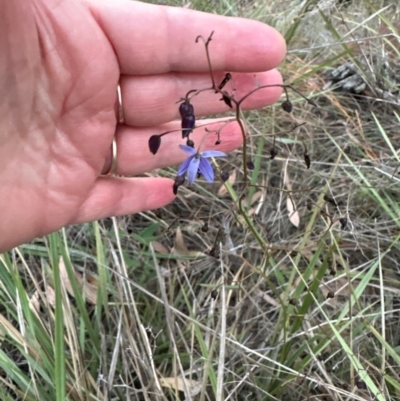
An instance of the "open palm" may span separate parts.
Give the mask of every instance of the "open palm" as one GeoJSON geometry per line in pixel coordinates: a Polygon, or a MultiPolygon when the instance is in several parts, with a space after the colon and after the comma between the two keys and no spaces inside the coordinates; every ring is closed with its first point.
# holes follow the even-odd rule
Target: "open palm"
{"type": "MultiPolygon", "coordinates": [[[[211,51],[214,71],[233,71],[236,93],[241,94],[261,84],[282,82],[279,73],[272,69],[282,60],[285,50],[283,39],[271,27],[252,21],[227,18],[186,10],[125,1],[101,2],[46,0],[29,0],[22,2],[0,1],[0,87],[3,98],[0,102],[0,177],[1,199],[0,251],[40,235],[44,235],[68,224],[84,222],[108,216],[126,214],[161,207],[174,199],[171,180],[163,178],[140,177],[102,177],[101,173],[110,165],[110,146],[115,135],[118,147],[118,175],[132,176],[181,162],[186,155],[178,148],[180,134],[167,136],[158,154],[154,156],[148,151],[147,142],[151,135],[179,127],[177,101],[190,89],[210,86],[210,80],[203,46],[194,43],[197,34],[207,36],[215,30],[211,51]],[[117,126],[115,108],[117,83],[121,84],[125,123],[117,126]]],[[[198,98],[194,103],[197,117],[226,110],[226,106],[211,93],[198,98]]],[[[246,108],[265,106],[278,99],[280,92],[279,88],[260,92],[247,101],[246,108]]],[[[240,145],[241,137],[238,127],[231,124],[223,137],[219,150],[230,151],[240,145]]],[[[215,139],[205,139],[203,147],[215,148],[215,139]]],[[[206,134],[200,129],[194,136],[200,138],[206,134]]]]}

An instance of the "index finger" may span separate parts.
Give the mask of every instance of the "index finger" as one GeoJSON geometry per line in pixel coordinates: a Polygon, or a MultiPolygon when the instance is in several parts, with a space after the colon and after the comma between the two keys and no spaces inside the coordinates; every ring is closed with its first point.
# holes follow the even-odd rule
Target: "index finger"
{"type": "Polygon", "coordinates": [[[286,48],[284,38],[273,28],[260,22],[246,19],[220,16],[187,9],[155,5],[123,0],[106,0],[102,2],[92,0],[90,7],[99,24],[110,41],[118,58],[121,74],[134,75],[146,75],[173,72],[204,72],[208,70],[208,66],[203,43],[195,43],[196,37],[202,35],[206,40],[214,30],[213,40],[210,44],[210,52],[213,71],[259,72],[269,70],[278,66],[285,56],[286,48]]]}

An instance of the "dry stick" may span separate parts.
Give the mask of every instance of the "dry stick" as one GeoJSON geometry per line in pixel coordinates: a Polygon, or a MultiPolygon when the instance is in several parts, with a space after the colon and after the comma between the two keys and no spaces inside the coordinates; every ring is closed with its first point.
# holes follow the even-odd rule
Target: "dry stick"
{"type": "Polygon", "coordinates": [[[197,36],[195,42],[198,43],[198,40],[201,39],[205,45],[207,59],[210,75],[212,82],[212,86],[215,90],[215,86],[216,87],[211,64],[211,61],[208,48],[210,42],[211,42],[214,31],[212,31],[210,35],[206,41],[202,35],[197,36]]]}

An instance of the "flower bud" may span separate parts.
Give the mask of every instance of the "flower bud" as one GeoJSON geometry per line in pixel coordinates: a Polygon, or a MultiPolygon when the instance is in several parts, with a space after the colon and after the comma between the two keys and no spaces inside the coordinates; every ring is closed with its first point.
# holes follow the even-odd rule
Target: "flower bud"
{"type": "Polygon", "coordinates": [[[193,115],[187,115],[183,117],[182,118],[182,123],[181,121],[182,131],[182,138],[184,138],[188,137],[193,130],[195,126],[195,116],[193,115]]]}
{"type": "Polygon", "coordinates": [[[188,115],[194,115],[194,109],[192,104],[187,101],[184,101],[179,107],[179,112],[182,118],[188,115]]]}

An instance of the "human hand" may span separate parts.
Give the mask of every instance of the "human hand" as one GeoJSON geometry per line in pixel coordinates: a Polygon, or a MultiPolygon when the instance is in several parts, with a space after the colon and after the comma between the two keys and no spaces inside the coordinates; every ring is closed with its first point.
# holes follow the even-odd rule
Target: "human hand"
{"type": "MultiPolygon", "coordinates": [[[[90,221],[109,216],[129,214],[161,207],[173,201],[172,180],[164,178],[132,178],[101,176],[102,171],[108,171],[111,161],[111,144],[115,135],[118,149],[118,175],[135,176],[155,169],[180,163],[187,156],[177,147],[182,141],[180,132],[166,136],[157,155],[153,157],[148,148],[148,139],[152,135],[180,127],[177,101],[191,89],[207,87],[211,83],[203,45],[194,43],[198,35],[206,36],[215,31],[210,48],[212,65],[217,76],[223,77],[225,70],[232,73],[236,92],[239,97],[259,85],[282,83],[281,76],[275,69],[285,55],[285,41],[274,29],[255,21],[217,16],[184,9],[158,6],[128,1],[76,1],[36,0],[18,1],[0,0],[0,189],[0,250],[6,250],[38,236],[45,235],[66,225],[90,221]],[[121,86],[125,123],[117,125],[115,110],[116,92],[118,81],[121,86]]],[[[203,148],[230,151],[241,145],[242,137],[238,124],[232,123],[222,131],[222,143],[216,147],[214,137],[206,137],[203,148]]],[[[228,107],[210,92],[192,100],[198,117],[226,111],[228,107]]],[[[243,104],[243,108],[259,108],[274,102],[280,98],[281,88],[259,90],[243,104]]],[[[196,141],[205,136],[205,131],[199,128],[191,135],[196,141]]]]}

